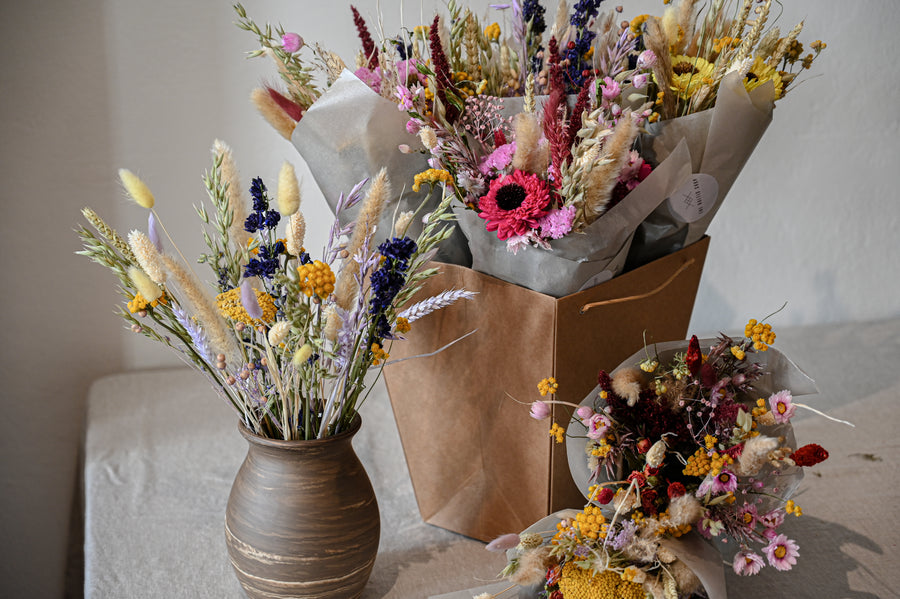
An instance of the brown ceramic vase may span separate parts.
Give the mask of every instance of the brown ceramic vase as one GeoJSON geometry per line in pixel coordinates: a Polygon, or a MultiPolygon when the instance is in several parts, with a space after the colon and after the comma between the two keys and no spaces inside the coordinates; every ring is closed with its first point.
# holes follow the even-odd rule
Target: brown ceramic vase
{"type": "Polygon", "coordinates": [[[226,542],[233,567],[242,586],[250,599],[295,597],[306,598],[352,599],[360,596],[370,575],[378,549],[380,522],[375,494],[369,479],[350,442],[359,429],[362,420],[357,416],[348,430],[328,438],[306,441],[283,441],[259,437],[240,424],[240,432],[249,442],[248,453],[235,478],[227,505],[225,523],[226,542]]]}

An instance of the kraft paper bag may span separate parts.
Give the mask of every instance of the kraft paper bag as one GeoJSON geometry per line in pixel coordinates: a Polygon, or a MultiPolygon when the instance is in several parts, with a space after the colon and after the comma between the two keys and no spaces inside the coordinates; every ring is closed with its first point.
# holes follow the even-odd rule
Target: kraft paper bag
{"type": "MultiPolygon", "coordinates": [[[[457,303],[413,324],[404,341],[390,347],[391,360],[432,352],[477,328],[477,332],[434,356],[387,365],[384,374],[420,512],[425,522],[485,541],[510,532],[518,532],[558,509],[582,506],[585,501],[570,474],[564,444],[555,444],[548,433],[550,422],[531,419],[529,402],[540,398],[536,384],[543,378],[554,376],[560,385],[555,399],[578,404],[595,385],[598,369],[610,370],[640,348],[644,330],[649,342],[685,338],[709,241],[706,237],[689,247],[584,291],[557,299],[460,266],[439,263],[440,273],[427,281],[421,294],[429,295],[451,288],[462,288],[479,293],[473,300],[457,303]]],[[[553,405],[553,420],[566,427],[573,408],[553,405]]]]}

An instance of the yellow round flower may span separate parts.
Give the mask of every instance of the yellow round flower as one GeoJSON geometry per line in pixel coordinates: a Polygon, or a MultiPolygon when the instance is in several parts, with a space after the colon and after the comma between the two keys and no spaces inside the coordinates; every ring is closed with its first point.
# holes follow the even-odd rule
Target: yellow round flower
{"type": "Polygon", "coordinates": [[[594,576],[590,570],[581,568],[571,561],[566,563],[563,567],[559,584],[559,589],[566,599],[644,599],[645,595],[642,585],[623,579],[620,574],[614,571],[606,570],[594,576]]]}
{"type": "Polygon", "coordinates": [[[242,305],[241,296],[241,289],[238,287],[217,295],[216,304],[219,311],[224,317],[232,321],[242,322],[247,325],[258,326],[265,323],[270,323],[274,321],[277,313],[273,298],[268,294],[262,291],[254,289],[257,301],[263,313],[260,319],[252,319],[242,305]]]}
{"type": "Polygon", "coordinates": [[[298,279],[301,289],[307,297],[312,297],[314,294],[323,299],[334,291],[335,275],[328,264],[317,260],[311,263],[302,265],[297,269],[298,273],[298,279]]]}
{"type": "Polygon", "coordinates": [[[671,57],[672,69],[672,89],[683,99],[688,99],[700,90],[703,85],[712,85],[712,77],[716,67],[701,57],[692,57],[679,55],[671,57]]]}
{"type": "Polygon", "coordinates": [[[757,56],[753,64],[744,79],[744,84],[745,88],[748,92],[771,80],[775,87],[775,99],[779,99],[782,95],[783,91],[783,82],[780,74],[775,68],[768,65],[761,57],[757,56]]]}

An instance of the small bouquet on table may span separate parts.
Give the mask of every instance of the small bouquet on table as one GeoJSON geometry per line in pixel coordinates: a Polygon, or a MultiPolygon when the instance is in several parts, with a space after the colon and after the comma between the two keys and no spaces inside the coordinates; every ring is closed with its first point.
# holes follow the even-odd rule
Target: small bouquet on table
{"type": "MultiPolygon", "coordinates": [[[[567,431],[554,421],[549,435],[568,445],[571,474],[587,500],[584,510],[559,512],[518,533],[498,538],[488,548],[508,551],[509,563],[503,574],[511,581],[549,599],[588,596],[670,599],[697,596],[725,599],[726,588],[720,551],[726,555],[736,575],[756,575],[764,566],[787,572],[797,563],[799,545],[779,530],[787,516],[801,516],[801,508],[791,499],[806,469],[828,458],[828,452],[818,444],[797,445],[790,422],[798,407],[817,411],[794,398],[815,391],[815,384],[785,356],[768,345],[775,339],[770,325],[750,320],[742,340],[728,337],[656,344],[635,355],[610,374],[601,370],[597,387],[578,406],[567,431]]],[[[537,388],[552,399],[532,402],[533,418],[548,419],[558,383],[545,378],[537,388]]]]}
{"type": "Polygon", "coordinates": [[[121,181],[135,202],[149,211],[147,231],[133,230],[124,238],[90,208],[83,212],[94,231],[82,226],[78,231],[85,248],[81,253],[113,271],[124,300],[118,312],[134,332],[170,347],[191,367],[202,373],[237,417],[250,449],[233,485],[226,513],[226,541],[238,578],[250,597],[293,596],[299,587],[310,597],[358,596],[368,579],[377,550],[380,526],[376,499],[370,481],[349,443],[362,424],[358,411],[371,389],[373,369],[379,376],[388,360],[391,344],[409,334],[413,322],[472,293],[457,288],[411,302],[415,290],[436,271],[429,266],[438,246],[450,233],[449,195],[426,215],[405,212],[394,217],[389,238],[378,244],[373,238],[391,188],[384,170],[368,184],[360,182],[336,201],[337,213],[356,207],[360,216],[345,226],[336,218],[321,254],[314,257],[303,246],[307,224],[300,209],[299,185],[292,166],[285,162],[278,177],[277,197],[272,198],[262,178],[253,178],[248,203],[229,147],[217,141],[212,168],[204,178],[211,205],[197,206],[208,251],[198,259],[212,269],[212,284],[203,283],[172,241],[171,253],[159,232],[166,233],[155,209],[155,198],[146,185],[130,171],[120,170],[121,181]],[[408,236],[410,222],[422,223],[416,238],[408,236]]]}

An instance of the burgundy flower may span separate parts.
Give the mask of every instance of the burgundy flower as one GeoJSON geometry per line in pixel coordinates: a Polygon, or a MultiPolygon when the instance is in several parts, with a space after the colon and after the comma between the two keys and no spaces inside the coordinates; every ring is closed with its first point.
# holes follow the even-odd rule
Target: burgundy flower
{"type": "Polygon", "coordinates": [[[699,341],[696,335],[693,335],[690,340],[688,350],[685,358],[686,364],[692,376],[696,377],[700,370],[702,362],[702,356],[699,345],[699,341]]]}
{"type": "Polygon", "coordinates": [[[598,378],[598,383],[602,390],[607,391],[607,392],[611,390],[611,378],[608,373],[604,370],[599,370],[597,380],[598,378]]]}
{"type": "Polygon", "coordinates": [[[799,466],[807,467],[815,465],[825,460],[829,457],[829,452],[817,444],[808,444],[795,451],[790,457],[799,466]]]}
{"type": "Polygon", "coordinates": [[[550,198],[548,185],[537,175],[517,170],[510,175],[499,177],[491,182],[488,193],[479,199],[478,207],[480,211],[479,216],[487,221],[486,227],[488,231],[497,231],[498,239],[505,240],[514,236],[523,235],[537,226],[538,221],[549,211],[550,198]]]}
{"type": "Polygon", "coordinates": [[[675,481],[670,483],[667,489],[667,493],[670,499],[673,499],[685,495],[686,491],[684,485],[680,482],[675,481]]]}
{"type": "Polygon", "coordinates": [[[603,487],[595,497],[595,500],[599,503],[603,505],[608,504],[612,499],[615,493],[608,487],[603,487]]]}
{"type": "Polygon", "coordinates": [[[649,489],[641,492],[641,504],[644,512],[651,515],[656,515],[658,511],[656,506],[656,502],[658,498],[657,490],[649,489]]]}

